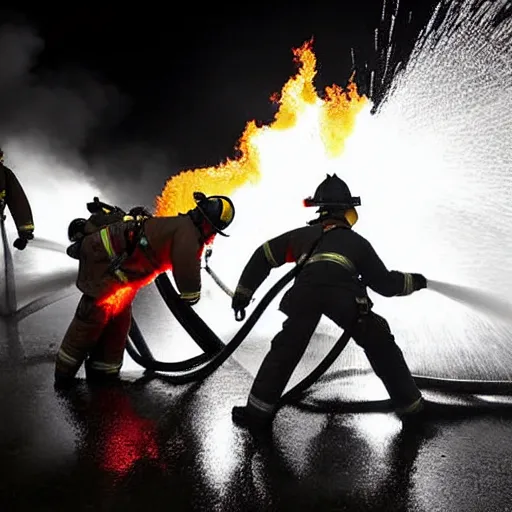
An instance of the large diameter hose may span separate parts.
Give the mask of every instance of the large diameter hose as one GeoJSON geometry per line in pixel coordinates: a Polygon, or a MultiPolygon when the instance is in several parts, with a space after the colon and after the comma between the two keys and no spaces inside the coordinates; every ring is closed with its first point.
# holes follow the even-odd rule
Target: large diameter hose
{"type": "MultiPolygon", "coordinates": [[[[205,353],[180,363],[168,363],[155,361],[135,321],[130,335],[131,339],[127,347],[129,354],[140,365],[150,370],[176,373],[168,375],[168,380],[178,384],[201,380],[210,375],[227,360],[243,341],[273,299],[295,276],[299,269],[295,267],[278,282],[274,286],[261,301],[247,321],[231,341],[225,346],[194,311],[180,300],[167,276],[161,276],[156,284],[167,305],[193,338],[204,349],[205,353]],[[201,330],[203,338],[197,334],[201,330]]],[[[473,394],[502,395],[512,394],[512,381],[492,381],[453,379],[428,376],[412,375],[419,388],[442,391],[473,394]]],[[[305,391],[323,375],[339,356],[350,339],[350,332],[346,330],[331,350],[314,370],[281,398],[280,405],[297,401],[303,396],[305,391]]],[[[441,294],[443,286],[438,286],[431,282],[441,294]]],[[[390,401],[382,401],[382,406],[387,406],[390,401]]],[[[472,301],[476,300],[473,292],[472,301]]],[[[460,293],[461,287],[456,288],[460,293]]]]}
{"type": "MultiPolygon", "coordinates": [[[[275,283],[258,304],[252,313],[231,341],[220,350],[212,357],[204,354],[180,363],[169,363],[147,360],[136,355],[136,362],[149,370],[169,372],[176,371],[177,365],[190,367],[180,369],[178,373],[166,374],[166,379],[177,384],[187,383],[205,379],[224,363],[242,343],[271,302],[286,285],[294,279],[298,270],[297,265],[275,283]],[[205,358],[204,364],[199,363],[200,358],[205,358]]],[[[168,279],[159,283],[159,289],[167,304],[167,297],[172,295],[171,290],[176,293],[168,279]]],[[[131,330],[130,336],[136,349],[140,345],[147,345],[141,334],[131,330]]],[[[168,305],[173,312],[175,304],[168,305]]],[[[130,356],[134,347],[130,347],[130,356]]]]}

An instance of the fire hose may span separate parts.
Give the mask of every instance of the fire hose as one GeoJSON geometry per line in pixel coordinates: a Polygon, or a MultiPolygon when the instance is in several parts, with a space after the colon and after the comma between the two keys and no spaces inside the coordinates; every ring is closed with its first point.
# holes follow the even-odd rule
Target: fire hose
{"type": "MultiPolygon", "coordinates": [[[[281,290],[294,279],[302,266],[298,264],[273,285],[273,286],[261,300],[242,327],[228,343],[224,344],[191,307],[180,300],[178,294],[167,276],[163,274],[157,278],[156,285],[165,303],[181,324],[204,351],[202,355],[177,363],[166,363],[155,360],[135,320],[134,319],[127,347],[128,352],[134,361],[150,371],[166,372],[166,380],[176,384],[181,384],[204,380],[218,369],[235,351],[245,339],[268,306],[281,290]]],[[[419,388],[448,392],[484,395],[512,395],[512,381],[491,381],[452,379],[428,376],[412,375],[419,388]]],[[[306,390],[321,378],[339,356],[350,340],[350,330],[346,330],[323,359],[313,371],[282,396],[279,404],[297,403],[303,397],[306,390]]],[[[226,286],[215,272],[208,265],[209,252],[206,259],[205,269],[217,284],[227,295],[232,296],[233,292],[226,286]]],[[[381,400],[367,403],[387,409],[390,407],[390,400],[381,400]]],[[[361,401],[349,405],[356,408],[362,406],[361,401]]]]}

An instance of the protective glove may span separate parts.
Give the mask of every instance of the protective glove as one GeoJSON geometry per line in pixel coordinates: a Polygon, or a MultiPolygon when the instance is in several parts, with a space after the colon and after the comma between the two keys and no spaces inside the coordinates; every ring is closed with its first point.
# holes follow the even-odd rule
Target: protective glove
{"type": "Polygon", "coordinates": [[[416,291],[427,288],[427,279],[422,274],[412,273],[411,275],[413,279],[413,283],[414,291],[416,291]]]}
{"type": "Polygon", "coordinates": [[[34,237],[33,232],[29,230],[24,230],[26,231],[22,231],[18,232],[18,238],[14,241],[13,245],[16,249],[20,250],[24,250],[26,248],[28,241],[33,239],[34,237]]]}
{"type": "Polygon", "coordinates": [[[235,314],[235,319],[238,321],[243,321],[246,315],[245,310],[251,302],[251,297],[246,293],[242,292],[237,289],[234,294],[232,300],[232,308],[235,314]]]}

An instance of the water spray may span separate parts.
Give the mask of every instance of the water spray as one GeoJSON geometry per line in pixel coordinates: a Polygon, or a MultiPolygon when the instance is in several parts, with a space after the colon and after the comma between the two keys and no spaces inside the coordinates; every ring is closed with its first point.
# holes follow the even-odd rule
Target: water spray
{"type": "Polygon", "coordinates": [[[429,280],[427,288],[482,313],[492,316],[502,321],[508,322],[512,322],[512,305],[496,296],[478,289],[466,286],[458,285],[441,281],[429,280]]]}

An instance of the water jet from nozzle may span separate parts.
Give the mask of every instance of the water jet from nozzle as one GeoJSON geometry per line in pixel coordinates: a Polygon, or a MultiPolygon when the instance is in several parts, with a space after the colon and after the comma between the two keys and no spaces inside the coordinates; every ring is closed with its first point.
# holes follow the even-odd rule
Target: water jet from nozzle
{"type": "Polygon", "coordinates": [[[428,280],[427,289],[437,292],[455,301],[463,304],[468,307],[506,322],[512,322],[512,305],[499,297],[475,288],[434,280],[428,280]]]}

